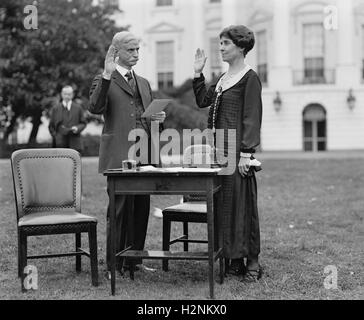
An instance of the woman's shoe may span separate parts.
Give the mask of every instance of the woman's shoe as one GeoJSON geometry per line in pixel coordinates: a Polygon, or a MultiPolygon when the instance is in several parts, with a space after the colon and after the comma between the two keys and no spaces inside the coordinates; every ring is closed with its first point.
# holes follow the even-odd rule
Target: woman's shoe
{"type": "Polygon", "coordinates": [[[252,270],[246,269],[246,272],[243,277],[241,281],[243,282],[250,283],[257,282],[262,277],[263,273],[263,269],[259,264],[259,268],[257,269],[250,269],[252,270]]]}
{"type": "Polygon", "coordinates": [[[233,259],[230,264],[226,265],[225,275],[243,276],[246,272],[246,267],[243,259],[233,259]]]}

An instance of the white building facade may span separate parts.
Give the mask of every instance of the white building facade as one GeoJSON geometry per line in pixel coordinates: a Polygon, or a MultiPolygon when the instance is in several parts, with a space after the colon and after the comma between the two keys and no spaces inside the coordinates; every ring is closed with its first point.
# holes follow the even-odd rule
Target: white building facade
{"type": "Polygon", "coordinates": [[[263,118],[261,146],[263,150],[270,151],[288,150],[299,151],[351,150],[364,148],[364,0],[180,0],[119,0],[119,7],[123,12],[115,15],[116,22],[122,26],[131,25],[129,30],[142,37],[140,57],[136,70],[150,81],[153,89],[161,89],[179,85],[193,76],[193,65],[195,49],[200,48],[205,50],[208,60],[204,73],[207,79],[226,70],[227,65],[221,61],[219,53],[219,32],[225,27],[232,24],[244,24],[255,32],[256,44],[247,57],[247,61],[258,73],[263,84],[263,118]]]}

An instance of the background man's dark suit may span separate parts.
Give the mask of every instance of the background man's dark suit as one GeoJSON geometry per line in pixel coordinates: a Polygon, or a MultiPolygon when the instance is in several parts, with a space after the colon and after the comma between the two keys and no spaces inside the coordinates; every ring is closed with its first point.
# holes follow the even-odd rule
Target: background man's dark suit
{"type": "MultiPolygon", "coordinates": [[[[112,74],[110,80],[106,80],[100,75],[96,76],[92,84],[90,91],[90,99],[89,112],[97,114],[103,114],[105,121],[100,143],[99,156],[99,172],[102,173],[105,169],[117,168],[121,167],[122,160],[128,159],[128,154],[129,148],[136,142],[128,141],[129,132],[137,127],[136,114],[136,101],[134,95],[130,86],[121,74],[116,69],[112,74]]],[[[126,219],[128,210],[134,211],[134,218],[135,222],[134,231],[135,250],[142,250],[144,247],[150,208],[150,195],[139,195],[137,196],[117,196],[115,201],[116,211],[116,232],[117,236],[116,249],[118,252],[124,248],[126,239],[121,235],[125,235],[126,225],[126,219]]],[[[152,99],[152,92],[148,81],[134,73],[135,79],[144,110],[151,103],[152,99]]],[[[109,224],[108,222],[107,243],[107,262],[109,267],[109,224]]],[[[119,259],[117,267],[120,271],[122,267],[119,259]]],[[[148,120],[148,125],[150,129],[150,120],[148,120]]],[[[141,260],[135,262],[141,264],[141,260]]],[[[109,216],[109,207],[107,215],[109,216]]]]}
{"type": "Polygon", "coordinates": [[[55,147],[62,148],[70,148],[80,151],[82,150],[81,135],[80,134],[86,126],[86,121],[84,116],[84,112],[81,106],[72,101],[70,111],[67,110],[62,103],[62,102],[54,106],[51,112],[49,127],[49,130],[52,136],[55,140],[55,147]],[[75,133],[70,129],[73,127],[77,127],[77,132],[75,133]]]}

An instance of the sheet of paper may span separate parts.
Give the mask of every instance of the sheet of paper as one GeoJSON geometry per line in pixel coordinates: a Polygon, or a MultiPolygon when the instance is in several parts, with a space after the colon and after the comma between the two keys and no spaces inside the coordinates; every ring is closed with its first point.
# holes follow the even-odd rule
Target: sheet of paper
{"type": "Polygon", "coordinates": [[[168,168],[163,168],[165,172],[217,172],[221,170],[221,168],[198,168],[180,167],[172,167],[168,168]]]}
{"type": "Polygon", "coordinates": [[[250,160],[250,166],[261,166],[261,162],[256,159],[252,160],[250,160]]]}
{"type": "Polygon", "coordinates": [[[152,166],[153,165],[147,165],[145,166],[141,166],[137,168],[137,171],[144,172],[148,172],[153,171],[153,172],[157,171],[161,171],[161,168],[152,166]]]}
{"type": "Polygon", "coordinates": [[[169,99],[154,99],[141,116],[142,117],[151,117],[152,115],[162,111],[166,108],[166,106],[173,100],[169,99]]]}
{"type": "Polygon", "coordinates": [[[202,172],[200,173],[207,172],[218,172],[222,169],[220,168],[204,168],[174,167],[156,167],[150,165],[144,166],[139,167],[135,170],[124,170],[121,168],[109,169],[109,171],[114,171],[135,172],[163,172],[169,173],[190,172],[202,172]]]}

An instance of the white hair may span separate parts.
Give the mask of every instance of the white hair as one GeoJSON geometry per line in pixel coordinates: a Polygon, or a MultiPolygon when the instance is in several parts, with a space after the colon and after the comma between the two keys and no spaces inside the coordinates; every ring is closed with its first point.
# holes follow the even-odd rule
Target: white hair
{"type": "Polygon", "coordinates": [[[74,91],[72,86],[68,85],[67,85],[63,87],[62,90],[63,91],[65,89],[72,89],[70,90],[74,91]]]}
{"type": "Polygon", "coordinates": [[[115,34],[112,40],[112,44],[116,47],[119,47],[131,41],[136,41],[140,42],[140,38],[139,38],[132,33],[128,31],[122,31],[115,34]]]}

